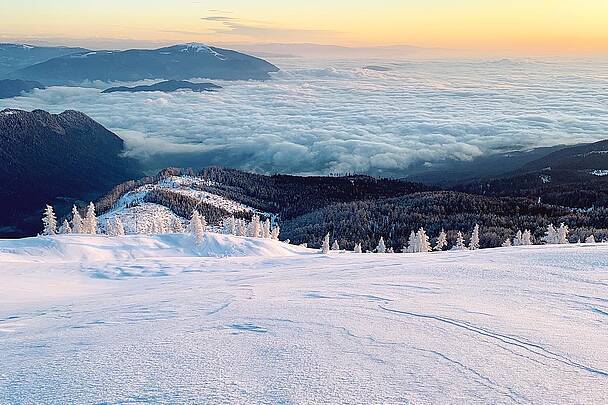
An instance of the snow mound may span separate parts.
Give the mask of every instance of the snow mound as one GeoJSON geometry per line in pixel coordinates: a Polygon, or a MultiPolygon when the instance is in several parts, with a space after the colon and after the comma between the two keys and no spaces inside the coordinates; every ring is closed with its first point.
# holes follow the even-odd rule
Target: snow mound
{"type": "Polygon", "coordinates": [[[133,235],[117,237],[111,237],[103,235],[60,235],[49,237],[40,237],[15,240],[0,240],[0,263],[32,262],[39,263],[120,261],[153,258],[184,257],[279,257],[310,253],[311,250],[274,240],[242,237],[207,232],[203,244],[197,245],[192,237],[186,234],[169,234],[153,236],[133,235]]]}

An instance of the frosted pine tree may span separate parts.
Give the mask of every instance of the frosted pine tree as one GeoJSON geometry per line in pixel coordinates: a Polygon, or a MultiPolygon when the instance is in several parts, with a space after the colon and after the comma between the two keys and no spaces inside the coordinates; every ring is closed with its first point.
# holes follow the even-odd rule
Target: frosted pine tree
{"type": "Polygon", "coordinates": [[[271,236],[271,224],[270,219],[266,219],[263,224],[262,229],[262,238],[269,239],[271,236]]]}
{"type": "Polygon", "coordinates": [[[201,220],[201,217],[197,210],[195,209],[192,214],[190,222],[188,228],[189,233],[194,236],[197,244],[201,244],[204,240],[204,231],[203,224],[201,220]]]}
{"type": "Polygon", "coordinates": [[[322,253],[324,254],[328,254],[330,250],[330,238],[329,233],[324,237],[322,245],[322,253]]]}
{"type": "Polygon", "coordinates": [[[503,242],[502,247],[511,247],[512,245],[511,239],[509,238],[508,238],[503,242]]]}
{"type": "Polygon", "coordinates": [[[418,251],[420,252],[424,252],[424,253],[432,251],[428,236],[423,228],[422,229],[421,227],[417,233],[417,237],[418,251]]]}
{"type": "Polygon", "coordinates": [[[531,231],[526,229],[523,233],[522,235],[521,244],[525,246],[532,245],[532,238],[531,231]]]}
{"type": "Polygon", "coordinates": [[[80,234],[85,233],[84,223],[82,218],[75,205],[74,205],[72,209],[72,232],[75,234],[80,234]]]}
{"type": "Polygon", "coordinates": [[[337,240],[334,240],[334,241],[331,247],[331,250],[338,251],[340,250],[340,248],[337,240]]]}
{"type": "Polygon", "coordinates": [[[381,237],[378,244],[376,248],[376,252],[379,253],[386,253],[386,246],[383,237],[381,237]]]}
{"type": "Polygon", "coordinates": [[[469,244],[469,250],[476,250],[480,248],[480,240],[479,233],[480,229],[478,224],[476,224],[472,232],[471,238],[469,244]]]}
{"type": "Polygon", "coordinates": [[[257,215],[253,215],[251,223],[249,225],[248,236],[251,237],[257,238],[261,236],[261,230],[260,217],[256,214],[257,215]]]}
{"type": "Polygon", "coordinates": [[[522,230],[518,230],[514,239],[513,240],[513,246],[522,246],[523,244],[523,235],[521,231],[522,230]]]}
{"type": "Polygon", "coordinates": [[[206,232],[207,230],[208,224],[204,215],[200,215],[201,226],[202,228],[202,232],[206,232]]]}
{"type": "Polygon", "coordinates": [[[547,244],[555,244],[559,243],[559,240],[558,233],[553,224],[549,224],[549,225],[545,234],[545,235],[542,240],[547,244]]]}
{"type": "Polygon", "coordinates": [[[436,244],[434,248],[435,251],[442,251],[448,245],[446,232],[442,229],[437,239],[436,244]]]}
{"type": "Polygon", "coordinates": [[[280,230],[280,228],[277,224],[272,230],[271,235],[271,239],[275,240],[279,240],[280,230]]]}
{"type": "Polygon", "coordinates": [[[174,233],[182,233],[184,232],[184,228],[181,220],[176,217],[173,217],[171,223],[171,231],[174,233]]]}
{"type": "Polygon", "coordinates": [[[85,217],[83,221],[84,227],[84,233],[89,234],[96,234],[97,232],[98,221],[95,212],[95,206],[91,201],[86,212],[85,217]]]}
{"type": "Polygon", "coordinates": [[[416,233],[413,231],[411,231],[408,242],[408,246],[403,250],[407,253],[414,253],[418,252],[418,241],[416,233]]]}
{"type": "Polygon", "coordinates": [[[362,248],[361,243],[357,243],[359,244],[355,244],[354,251],[354,253],[360,253],[358,254],[362,253],[362,248]]]}
{"type": "Polygon", "coordinates": [[[125,231],[124,226],[120,217],[116,216],[114,219],[114,228],[116,236],[123,236],[125,235],[125,231]]]}
{"type": "Polygon", "coordinates": [[[558,243],[561,244],[567,244],[569,243],[568,238],[569,230],[568,226],[561,222],[560,226],[557,231],[558,239],[558,243]]]}
{"type": "Polygon", "coordinates": [[[229,235],[236,235],[236,220],[234,216],[231,216],[231,217],[224,219],[223,224],[224,222],[224,232],[229,235]]]}
{"type": "Polygon", "coordinates": [[[585,243],[588,244],[595,244],[596,242],[596,240],[593,234],[591,235],[585,239],[585,243]]]}
{"type": "Polygon", "coordinates": [[[52,206],[47,205],[44,212],[42,220],[44,226],[42,234],[46,236],[55,235],[57,234],[57,220],[54,212],[52,206]]]}
{"type": "Polygon", "coordinates": [[[466,247],[464,238],[461,232],[459,231],[457,234],[457,238],[455,246],[454,245],[453,250],[467,250],[467,247],[466,247]]]}
{"type": "Polygon", "coordinates": [[[64,219],[64,220],[58,231],[59,234],[71,234],[72,232],[72,230],[68,221],[66,220],[68,219],[64,219]]]}

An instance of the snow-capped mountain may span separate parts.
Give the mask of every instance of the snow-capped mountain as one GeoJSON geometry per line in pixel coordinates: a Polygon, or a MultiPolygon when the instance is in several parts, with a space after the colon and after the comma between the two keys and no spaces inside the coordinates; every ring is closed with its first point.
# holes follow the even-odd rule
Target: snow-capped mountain
{"type": "Polygon", "coordinates": [[[200,78],[230,80],[265,80],[270,78],[270,73],[278,71],[277,67],[264,60],[235,51],[197,44],[183,44],[151,50],[147,49],[134,49],[122,51],[87,51],[54,58],[50,60],[20,69],[10,74],[10,77],[15,78],[39,81],[47,85],[64,84],[78,84],[83,82],[96,80],[108,82],[119,81],[127,82],[148,79],[183,80],[194,78],[200,78]]]}
{"type": "Polygon", "coordinates": [[[24,44],[20,44],[0,43],[0,79],[4,75],[16,70],[39,63],[46,61],[53,58],[76,53],[88,52],[87,49],[76,47],[63,47],[35,46],[24,44]]]}

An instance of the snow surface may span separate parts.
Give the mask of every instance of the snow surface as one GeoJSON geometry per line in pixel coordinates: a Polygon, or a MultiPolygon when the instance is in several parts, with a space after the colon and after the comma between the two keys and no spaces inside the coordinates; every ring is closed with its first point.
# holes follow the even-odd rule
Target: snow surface
{"type": "Polygon", "coordinates": [[[608,387],[608,244],[540,246],[426,254],[360,254],[333,252],[329,255],[275,241],[209,234],[200,248],[186,235],[108,237],[77,235],[0,241],[0,403],[462,403],[607,403],[608,387]]]}

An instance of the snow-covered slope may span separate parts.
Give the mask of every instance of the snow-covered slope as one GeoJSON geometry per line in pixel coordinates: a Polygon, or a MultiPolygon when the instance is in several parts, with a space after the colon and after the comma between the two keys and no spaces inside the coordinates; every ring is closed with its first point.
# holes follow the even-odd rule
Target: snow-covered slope
{"type": "Polygon", "coordinates": [[[540,246],[426,254],[371,254],[335,253],[323,255],[277,242],[215,235],[199,251],[186,236],[165,235],[158,237],[134,236],[114,239],[101,236],[73,236],[0,242],[0,403],[527,403],[600,404],[608,399],[608,245],[540,246]],[[220,251],[231,257],[200,257],[203,253],[214,256],[220,251]]]}

